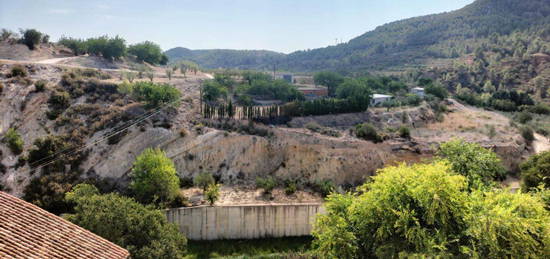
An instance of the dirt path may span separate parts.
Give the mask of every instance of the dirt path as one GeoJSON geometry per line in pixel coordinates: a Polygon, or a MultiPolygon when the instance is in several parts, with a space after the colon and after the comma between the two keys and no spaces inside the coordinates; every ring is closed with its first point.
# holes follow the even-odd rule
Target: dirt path
{"type": "Polygon", "coordinates": [[[538,154],[542,152],[550,150],[550,141],[545,137],[539,134],[535,133],[534,135],[535,139],[532,144],[533,146],[533,148],[536,154],[538,154]]]}
{"type": "Polygon", "coordinates": [[[76,55],[75,57],[71,57],[55,58],[42,60],[34,62],[34,63],[41,64],[56,64],[62,62],[71,60],[77,58],[76,55]]]}

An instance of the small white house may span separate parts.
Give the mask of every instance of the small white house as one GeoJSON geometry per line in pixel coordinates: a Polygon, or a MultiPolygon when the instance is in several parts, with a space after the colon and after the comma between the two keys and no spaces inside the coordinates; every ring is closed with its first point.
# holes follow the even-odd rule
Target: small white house
{"type": "Polygon", "coordinates": [[[418,95],[420,97],[424,97],[425,95],[425,93],[424,88],[419,87],[415,87],[410,90],[410,93],[418,95]]]}
{"type": "Polygon", "coordinates": [[[370,105],[372,106],[376,106],[382,103],[389,101],[393,99],[393,96],[389,95],[379,94],[373,94],[372,99],[371,97],[370,105]]]}

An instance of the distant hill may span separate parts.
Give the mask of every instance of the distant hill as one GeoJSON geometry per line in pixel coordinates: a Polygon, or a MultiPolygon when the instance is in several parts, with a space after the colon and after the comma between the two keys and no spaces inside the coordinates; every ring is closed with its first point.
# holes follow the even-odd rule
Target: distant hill
{"type": "Polygon", "coordinates": [[[496,34],[501,35],[507,35],[515,31],[529,31],[537,33],[550,27],[550,0],[478,0],[473,3],[461,9],[455,11],[406,19],[380,26],[374,30],[366,33],[347,42],[339,45],[305,51],[299,51],[286,55],[274,52],[261,51],[211,50],[192,51],[181,48],[172,49],[166,52],[171,61],[180,58],[193,60],[203,67],[214,68],[221,67],[228,68],[242,68],[265,69],[277,64],[277,68],[298,71],[332,70],[339,71],[357,71],[367,69],[382,69],[407,65],[415,65],[421,63],[427,59],[452,58],[474,53],[475,47],[496,34]]]}
{"type": "Polygon", "coordinates": [[[212,69],[221,68],[255,69],[269,69],[274,60],[279,60],[284,58],[285,54],[264,50],[234,50],[224,49],[202,50],[192,50],[180,47],[176,47],[165,52],[171,63],[176,62],[179,60],[187,60],[192,61],[203,67],[212,69]]]}

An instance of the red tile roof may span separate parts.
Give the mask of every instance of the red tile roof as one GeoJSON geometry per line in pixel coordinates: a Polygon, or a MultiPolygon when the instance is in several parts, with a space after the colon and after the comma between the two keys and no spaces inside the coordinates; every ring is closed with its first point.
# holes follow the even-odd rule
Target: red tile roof
{"type": "Polygon", "coordinates": [[[128,258],[129,254],[127,250],[116,245],[105,239],[62,218],[48,212],[36,206],[8,194],[0,191],[0,258],[122,258],[128,258]]]}

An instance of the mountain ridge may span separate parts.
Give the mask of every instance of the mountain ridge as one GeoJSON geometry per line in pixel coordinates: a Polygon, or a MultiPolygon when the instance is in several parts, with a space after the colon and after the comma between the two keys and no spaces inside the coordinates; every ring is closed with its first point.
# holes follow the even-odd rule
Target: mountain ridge
{"type": "Polygon", "coordinates": [[[489,38],[492,34],[507,35],[515,31],[523,31],[531,29],[542,29],[550,23],[550,5],[547,0],[478,0],[468,5],[454,11],[409,18],[381,25],[345,43],[333,46],[308,50],[302,50],[287,54],[268,51],[271,55],[262,55],[261,51],[251,50],[200,50],[200,55],[188,53],[184,55],[176,56],[172,55],[173,49],[166,52],[171,60],[184,59],[189,59],[206,68],[218,68],[265,69],[275,66],[279,69],[295,71],[315,71],[320,70],[353,71],[384,69],[389,67],[419,64],[423,59],[436,58],[454,58],[467,54],[471,54],[474,50],[469,41],[478,41],[489,38]],[[218,58],[214,55],[220,55],[224,56],[218,58]]]}

